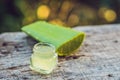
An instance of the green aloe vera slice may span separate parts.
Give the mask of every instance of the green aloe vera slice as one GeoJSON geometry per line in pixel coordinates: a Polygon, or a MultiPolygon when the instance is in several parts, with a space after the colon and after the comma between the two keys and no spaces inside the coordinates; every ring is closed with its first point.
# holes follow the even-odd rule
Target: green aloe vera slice
{"type": "Polygon", "coordinates": [[[85,32],[79,32],[74,30],[70,28],[66,28],[61,26],[50,24],[44,21],[37,21],[37,22],[30,24],[26,26],[22,27],[22,30],[37,40],[43,42],[47,42],[53,44],[56,48],[56,52],[57,52],[59,56],[65,56],[70,54],[79,47],[82,43],[84,39],[85,34],[83,33],[85,32]]]}

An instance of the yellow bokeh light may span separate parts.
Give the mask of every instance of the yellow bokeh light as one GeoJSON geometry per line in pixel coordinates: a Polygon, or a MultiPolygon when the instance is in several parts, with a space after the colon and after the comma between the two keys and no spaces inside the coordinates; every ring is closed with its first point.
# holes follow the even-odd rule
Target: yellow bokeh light
{"type": "Polygon", "coordinates": [[[116,12],[113,10],[109,9],[104,12],[104,17],[106,21],[111,22],[115,21],[117,17],[116,12]]]}
{"type": "Polygon", "coordinates": [[[37,15],[38,19],[47,19],[50,13],[50,8],[46,5],[42,5],[38,7],[37,11],[37,15]]]}
{"type": "Polygon", "coordinates": [[[70,1],[64,1],[64,2],[61,8],[63,12],[69,11],[68,10],[72,4],[71,5],[70,1]]]}
{"type": "Polygon", "coordinates": [[[50,20],[49,23],[62,26],[66,26],[66,24],[62,21],[59,19],[52,19],[54,20],[50,20]]]}
{"type": "Polygon", "coordinates": [[[78,24],[79,22],[79,17],[77,15],[73,14],[71,14],[68,19],[68,22],[69,26],[74,26],[78,24]]]}

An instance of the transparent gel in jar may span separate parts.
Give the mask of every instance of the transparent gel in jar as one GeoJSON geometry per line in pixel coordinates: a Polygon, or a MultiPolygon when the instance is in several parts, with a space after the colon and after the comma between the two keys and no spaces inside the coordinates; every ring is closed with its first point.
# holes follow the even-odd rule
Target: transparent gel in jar
{"type": "Polygon", "coordinates": [[[35,44],[35,46],[33,48],[33,54],[31,55],[30,64],[30,68],[35,71],[43,74],[47,74],[51,73],[56,66],[57,66],[58,60],[58,56],[56,52],[55,51],[55,47],[52,45],[48,43],[39,43],[35,44]]]}

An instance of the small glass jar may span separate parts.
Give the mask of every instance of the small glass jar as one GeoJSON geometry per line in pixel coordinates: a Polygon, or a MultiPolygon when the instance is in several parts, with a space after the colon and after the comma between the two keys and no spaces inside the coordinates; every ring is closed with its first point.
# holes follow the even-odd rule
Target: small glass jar
{"type": "Polygon", "coordinates": [[[55,51],[55,47],[52,45],[48,43],[39,43],[35,44],[35,46],[33,48],[33,54],[31,55],[30,64],[30,68],[35,71],[43,74],[47,74],[51,73],[56,66],[57,66],[58,60],[58,56],[56,52],[55,51]]]}

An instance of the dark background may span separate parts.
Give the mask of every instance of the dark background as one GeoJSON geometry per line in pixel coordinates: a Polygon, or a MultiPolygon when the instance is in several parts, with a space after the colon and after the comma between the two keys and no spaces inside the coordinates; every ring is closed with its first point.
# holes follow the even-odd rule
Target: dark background
{"type": "MultiPolygon", "coordinates": [[[[37,19],[36,14],[36,9],[39,5],[44,4],[48,5],[51,8],[58,5],[58,3],[61,3],[61,6],[64,2],[65,1],[73,1],[71,2],[75,4],[74,9],[71,10],[67,13],[70,14],[71,14],[71,12],[75,10],[78,11],[79,14],[75,14],[79,17],[79,23],[71,25],[67,24],[67,18],[66,20],[62,20],[58,18],[59,20],[63,22],[70,27],[74,27],[79,25],[80,26],[89,25],[93,25],[110,24],[115,24],[120,23],[120,0],[0,0],[0,33],[5,32],[16,31],[20,31],[20,28],[25,25],[29,24],[35,21],[39,20],[41,19],[37,19]],[[116,18],[114,21],[110,22],[104,21],[106,20],[98,16],[98,12],[100,8],[102,8],[103,7],[107,9],[111,9],[115,12],[117,17],[116,18]],[[96,16],[92,17],[94,18],[89,18],[89,13],[95,13],[96,16]],[[23,20],[27,18],[30,17],[30,19],[28,20],[23,20]],[[54,3],[55,3],[55,5],[51,4],[54,3]],[[75,6],[79,6],[80,7],[75,7],[75,6]]],[[[51,19],[55,19],[50,17],[49,18],[45,20],[49,22],[51,19]]],[[[60,9],[61,7],[62,6],[58,7],[58,13],[60,13],[60,9]]],[[[69,19],[69,15],[68,15],[68,19],[69,19]]],[[[52,14],[55,12],[51,13],[52,14]]]]}

